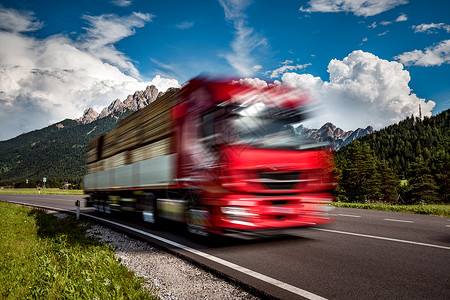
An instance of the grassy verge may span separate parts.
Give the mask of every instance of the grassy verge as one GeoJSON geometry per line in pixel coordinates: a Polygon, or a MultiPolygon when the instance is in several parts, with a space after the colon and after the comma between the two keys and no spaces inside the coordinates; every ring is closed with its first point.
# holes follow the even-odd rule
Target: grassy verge
{"type": "Polygon", "coordinates": [[[86,236],[87,225],[81,225],[72,217],[58,219],[54,216],[38,210],[0,202],[0,299],[157,299],[141,287],[143,280],[136,277],[115,259],[113,250],[108,246],[86,236]]]}
{"type": "Polygon", "coordinates": [[[338,207],[344,207],[364,209],[370,209],[388,211],[408,213],[421,214],[441,216],[450,217],[450,205],[390,205],[378,203],[370,203],[366,204],[356,203],[351,203],[335,202],[331,205],[338,207]]]}
{"type": "MultiPolygon", "coordinates": [[[[65,190],[57,188],[46,188],[45,190],[41,188],[40,193],[43,194],[64,195],[83,195],[83,190],[65,190]]],[[[39,190],[35,188],[16,188],[12,189],[0,189],[0,194],[38,194],[39,190]]]]}

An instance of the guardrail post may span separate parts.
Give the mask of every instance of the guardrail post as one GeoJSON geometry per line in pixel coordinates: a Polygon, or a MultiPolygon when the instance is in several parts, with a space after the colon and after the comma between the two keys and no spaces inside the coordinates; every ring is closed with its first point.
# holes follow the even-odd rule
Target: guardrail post
{"type": "Polygon", "coordinates": [[[75,204],[77,208],[76,213],[76,220],[79,220],[80,210],[80,202],[78,199],[75,204]]]}

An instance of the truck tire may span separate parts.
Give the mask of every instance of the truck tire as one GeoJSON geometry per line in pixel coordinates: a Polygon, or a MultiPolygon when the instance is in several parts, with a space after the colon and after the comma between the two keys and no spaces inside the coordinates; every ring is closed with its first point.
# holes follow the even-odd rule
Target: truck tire
{"type": "Polygon", "coordinates": [[[209,213],[205,210],[193,207],[188,207],[186,210],[186,228],[189,234],[190,235],[196,238],[208,238],[210,235],[207,229],[207,223],[209,219],[209,213]]]}

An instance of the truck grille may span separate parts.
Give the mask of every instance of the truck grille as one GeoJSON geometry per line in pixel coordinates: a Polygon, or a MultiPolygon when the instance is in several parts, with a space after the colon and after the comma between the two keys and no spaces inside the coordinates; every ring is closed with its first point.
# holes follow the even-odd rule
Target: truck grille
{"type": "Polygon", "coordinates": [[[300,175],[300,171],[291,171],[289,172],[258,172],[260,182],[264,184],[268,189],[275,190],[289,190],[294,188],[296,184],[300,181],[299,179],[300,175]]]}

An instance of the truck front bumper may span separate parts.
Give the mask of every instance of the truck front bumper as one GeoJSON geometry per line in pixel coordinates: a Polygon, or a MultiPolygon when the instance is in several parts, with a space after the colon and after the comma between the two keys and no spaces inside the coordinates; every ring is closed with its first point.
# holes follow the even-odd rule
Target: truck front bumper
{"type": "Polygon", "coordinates": [[[265,235],[272,232],[281,232],[286,229],[288,229],[311,226],[333,222],[333,217],[328,213],[334,208],[327,204],[334,200],[329,193],[305,193],[303,194],[283,196],[277,195],[270,196],[238,195],[234,194],[220,199],[205,199],[205,202],[209,208],[210,214],[210,231],[221,234],[226,234],[239,232],[252,233],[261,233],[265,235]]]}

